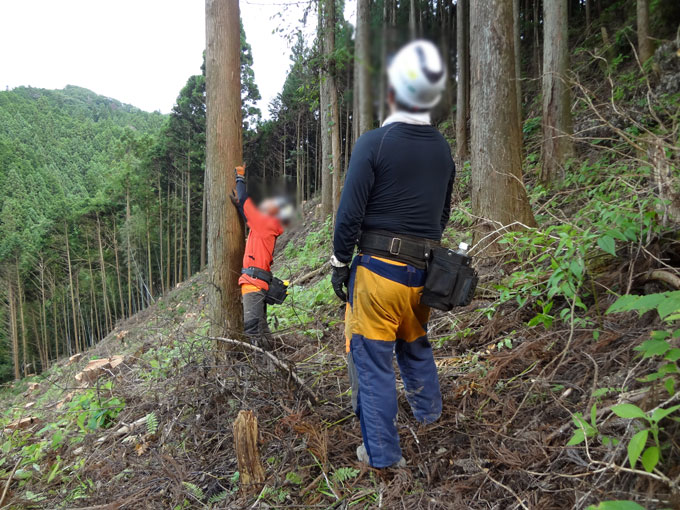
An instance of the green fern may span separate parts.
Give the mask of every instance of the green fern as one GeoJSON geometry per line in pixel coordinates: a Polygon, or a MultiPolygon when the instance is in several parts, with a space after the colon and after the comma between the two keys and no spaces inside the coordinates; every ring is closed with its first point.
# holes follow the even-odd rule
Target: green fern
{"type": "Polygon", "coordinates": [[[155,414],[155,412],[152,412],[147,415],[146,419],[147,431],[149,435],[153,435],[157,432],[158,428],[158,420],[155,414]]]}
{"type": "Polygon", "coordinates": [[[226,500],[229,494],[227,491],[222,491],[222,492],[212,495],[209,500],[209,504],[213,504],[224,501],[226,500]]]}
{"type": "Polygon", "coordinates": [[[182,483],[193,497],[198,500],[203,500],[204,496],[204,493],[202,489],[196,485],[190,482],[182,482],[182,483]]]}
{"type": "Polygon", "coordinates": [[[341,467],[336,470],[333,474],[333,480],[340,483],[344,483],[346,481],[356,478],[361,471],[358,469],[347,467],[341,467]]]}

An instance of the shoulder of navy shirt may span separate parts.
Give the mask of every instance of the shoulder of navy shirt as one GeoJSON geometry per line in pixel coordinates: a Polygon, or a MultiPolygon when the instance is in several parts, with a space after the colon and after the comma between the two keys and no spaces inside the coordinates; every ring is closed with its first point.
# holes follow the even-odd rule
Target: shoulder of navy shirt
{"type": "Polygon", "coordinates": [[[365,133],[357,141],[353,149],[338,210],[334,235],[334,251],[337,258],[344,263],[350,261],[361,231],[380,230],[429,239],[439,240],[449,218],[451,193],[455,172],[455,167],[448,142],[437,129],[429,125],[414,125],[403,123],[394,123],[365,133]]]}

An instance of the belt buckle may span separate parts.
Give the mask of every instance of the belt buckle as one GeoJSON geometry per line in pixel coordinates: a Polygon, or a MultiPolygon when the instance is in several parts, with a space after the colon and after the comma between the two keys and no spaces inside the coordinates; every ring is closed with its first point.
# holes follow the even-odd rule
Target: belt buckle
{"type": "Polygon", "coordinates": [[[396,238],[392,238],[390,245],[389,252],[391,255],[395,255],[395,256],[400,254],[401,245],[402,241],[401,238],[400,238],[394,237],[396,238]],[[395,249],[395,245],[396,243],[396,247],[395,249]]]}

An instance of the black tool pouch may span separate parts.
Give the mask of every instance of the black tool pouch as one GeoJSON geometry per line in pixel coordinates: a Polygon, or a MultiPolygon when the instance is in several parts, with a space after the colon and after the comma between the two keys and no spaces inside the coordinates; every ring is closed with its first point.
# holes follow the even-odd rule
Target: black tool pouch
{"type": "Polygon", "coordinates": [[[265,297],[265,303],[271,305],[275,305],[282,304],[286,298],[287,294],[287,285],[283,281],[276,277],[272,277],[268,290],[265,297]]]}
{"type": "Polygon", "coordinates": [[[459,254],[452,250],[437,247],[433,249],[428,263],[426,280],[421,298],[419,303],[444,311],[449,311],[456,306],[466,306],[471,303],[478,281],[478,276],[475,270],[470,267],[471,258],[466,255],[459,254]]]}

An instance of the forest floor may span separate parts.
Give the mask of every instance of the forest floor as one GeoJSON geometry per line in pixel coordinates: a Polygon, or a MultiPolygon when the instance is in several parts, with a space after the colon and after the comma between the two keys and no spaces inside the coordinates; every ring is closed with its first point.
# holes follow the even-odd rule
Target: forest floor
{"type": "MultiPolygon", "coordinates": [[[[8,508],[91,508],[112,509],[257,508],[554,509],[581,508],[604,499],[635,499],[652,508],[680,507],[666,483],[624,470],[625,445],[564,447],[575,430],[571,417],[576,413],[604,415],[613,404],[630,401],[652,408],[661,397],[640,391],[636,379],[653,361],[634,359],[633,347],[644,341],[659,322],[652,311],[640,318],[631,314],[604,316],[615,295],[604,293],[588,305],[588,315],[598,318],[597,328],[568,320],[529,327],[535,312],[513,300],[502,302],[494,284],[512,263],[481,267],[482,283],[477,298],[469,307],[446,314],[434,312],[430,329],[444,400],[441,420],[423,428],[413,419],[401,388],[399,399],[399,430],[407,468],[377,471],[359,463],[354,453],[362,434],[351,410],[342,331],[342,308],[332,293],[327,270],[312,272],[325,264],[330,248],[330,228],[309,218],[281,242],[275,268],[293,281],[292,294],[283,306],[270,308],[270,319],[277,332],[276,357],[292,366],[316,400],[290,378],[268,365],[260,355],[239,349],[215,354],[215,342],[208,337],[205,274],[196,275],[150,307],[118,326],[114,332],[75,363],[61,362],[37,379],[24,381],[1,396],[6,409],[3,423],[31,416],[36,420],[24,430],[1,433],[2,468],[10,472],[12,454],[21,451],[20,463],[5,499],[8,508]],[[266,484],[247,496],[239,491],[239,474],[234,451],[232,425],[239,410],[252,410],[259,420],[260,450],[267,477],[266,484]],[[84,388],[74,378],[89,360],[124,355],[123,363],[84,388]],[[295,285],[295,278],[312,274],[303,285],[295,285]]],[[[602,289],[626,284],[627,268],[613,265],[596,276],[602,289]]],[[[601,431],[624,436],[632,426],[615,417],[600,424],[601,431]]],[[[669,476],[676,479],[680,472],[677,456],[669,476]]]]}

